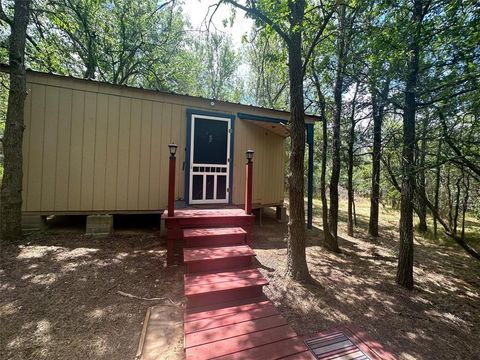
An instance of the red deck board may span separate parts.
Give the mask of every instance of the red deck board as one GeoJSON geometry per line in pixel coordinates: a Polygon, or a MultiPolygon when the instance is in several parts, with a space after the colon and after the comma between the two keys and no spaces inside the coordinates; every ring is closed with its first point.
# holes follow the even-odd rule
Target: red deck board
{"type": "Polygon", "coordinates": [[[197,346],[217,341],[235,337],[281,326],[288,325],[285,319],[280,314],[253,320],[234,324],[222,327],[192,333],[185,336],[185,340],[186,348],[197,346]]]}
{"type": "Polygon", "coordinates": [[[306,350],[306,351],[285,357],[281,358],[283,360],[316,360],[315,356],[308,350],[306,350]]]}
{"type": "Polygon", "coordinates": [[[267,285],[268,281],[264,278],[244,279],[232,279],[231,281],[208,284],[199,285],[185,286],[185,294],[187,297],[196,295],[215,292],[232,290],[237,289],[255,286],[260,286],[267,285]]]}
{"type": "MultiPolygon", "coordinates": [[[[231,354],[236,352],[254,348],[282,340],[296,337],[297,335],[289,325],[285,325],[265,330],[238,336],[231,338],[193,347],[186,349],[187,359],[207,359],[231,354]]],[[[242,357],[242,359],[250,359],[250,357],[242,357]]]]}
{"type": "Polygon", "coordinates": [[[257,269],[253,268],[254,269],[241,269],[230,271],[219,272],[211,273],[204,273],[184,274],[184,282],[185,286],[192,286],[209,284],[218,283],[224,282],[235,281],[239,279],[263,279],[263,276],[257,269]]]}
{"type": "Polygon", "coordinates": [[[177,218],[186,218],[219,217],[252,217],[255,215],[247,215],[243,209],[176,209],[174,212],[174,217],[168,217],[166,212],[161,216],[166,219],[177,218]]]}
{"type": "Polygon", "coordinates": [[[223,356],[216,357],[215,360],[246,360],[244,359],[253,360],[266,360],[264,359],[272,360],[281,359],[288,356],[305,352],[307,349],[302,340],[298,337],[291,338],[275,342],[245,350],[233,353],[223,356]]]}
{"type": "Polygon", "coordinates": [[[206,318],[195,321],[191,321],[184,323],[184,330],[185,334],[188,334],[197,331],[205,330],[240,323],[246,321],[250,321],[256,319],[267,317],[274,315],[278,315],[279,313],[275,306],[269,305],[264,307],[238,313],[234,314],[228,314],[217,316],[218,317],[206,318]]]}
{"type": "Polygon", "coordinates": [[[251,248],[247,245],[239,245],[235,246],[222,247],[202,248],[192,248],[184,249],[184,262],[186,263],[194,261],[199,261],[221,259],[233,257],[237,257],[254,256],[255,254],[251,248]]]}
{"type": "Polygon", "coordinates": [[[210,228],[188,229],[184,229],[183,234],[184,238],[204,237],[207,236],[219,236],[237,234],[243,235],[247,233],[243,228],[239,227],[228,227],[224,228],[210,228]]]}
{"type": "Polygon", "coordinates": [[[272,306],[272,303],[265,297],[267,296],[263,296],[255,299],[244,299],[226,303],[222,303],[208,306],[193,308],[187,308],[184,317],[184,322],[190,321],[194,321],[206,318],[208,318],[247,311],[268,306],[272,306]]]}

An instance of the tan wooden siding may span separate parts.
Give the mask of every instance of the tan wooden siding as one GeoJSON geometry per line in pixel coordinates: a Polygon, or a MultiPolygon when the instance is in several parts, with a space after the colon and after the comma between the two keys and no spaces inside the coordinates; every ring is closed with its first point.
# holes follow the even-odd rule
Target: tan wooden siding
{"type": "MultiPolygon", "coordinates": [[[[245,110],[241,107],[221,105],[213,106],[204,100],[118,87],[42,74],[28,73],[27,84],[29,91],[25,105],[24,168],[23,197],[23,211],[28,212],[51,213],[126,211],[154,211],[166,208],[168,179],[168,143],[173,142],[178,144],[176,172],[176,199],[184,199],[184,165],[186,142],[186,113],[189,108],[234,114],[245,110]]],[[[245,184],[245,151],[249,148],[255,149],[254,182],[254,202],[262,205],[283,202],[284,154],[284,138],[256,125],[237,118],[235,122],[234,147],[233,204],[243,204],[245,184]]],[[[251,109],[249,113],[268,116],[273,114],[251,109]]]]}
{"type": "Polygon", "coordinates": [[[233,202],[237,204],[243,204],[245,193],[245,152],[249,149],[254,150],[253,181],[253,203],[262,205],[279,203],[283,201],[284,191],[284,157],[285,151],[284,147],[285,139],[263,128],[250,123],[246,120],[242,121],[237,119],[235,126],[235,143],[233,182],[233,202]]]}

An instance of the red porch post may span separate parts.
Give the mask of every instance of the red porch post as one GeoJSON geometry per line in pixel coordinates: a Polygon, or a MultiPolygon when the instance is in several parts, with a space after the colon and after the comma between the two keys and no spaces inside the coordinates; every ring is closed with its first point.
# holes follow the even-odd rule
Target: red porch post
{"type": "MultiPolygon", "coordinates": [[[[169,172],[168,193],[167,216],[170,217],[174,217],[174,209],[175,187],[175,170],[176,160],[175,155],[177,148],[177,144],[169,144],[169,151],[170,155],[169,160],[169,172]]],[[[172,265],[174,258],[174,242],[175,240],[172,236],[169,229],[167,229],[167,265],[172,265]]]]}
{"type": "Polygon", "coordinates": [[[175,185],[175,171],[176,159],[174,156],[170,156],[169,163],[169,175],[168,196],[168,217],[173,217],[174,215],[174,207],[175,185]]]}
{"type": "Polygon", "coordinates": [[[246,153],[247,162],[246,165],[246,180],[245,203],[245,213],[249,215],[252,213],[252,196],[253,191],[252,187],[253,171],[253,157],[254,151],[249,149],[246,153]]]}

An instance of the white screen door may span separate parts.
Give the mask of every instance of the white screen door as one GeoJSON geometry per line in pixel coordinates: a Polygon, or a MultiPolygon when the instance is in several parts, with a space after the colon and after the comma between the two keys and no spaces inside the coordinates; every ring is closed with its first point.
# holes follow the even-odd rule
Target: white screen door
{"type": "Polygon", "coordinates": [[[189,204],[196,204],[223,203],[228,203],[229,185],[230,143],[231,120],[228,118],[198,115],[192,115],[191,122],[190,172],[189,187],[189,204]]]}

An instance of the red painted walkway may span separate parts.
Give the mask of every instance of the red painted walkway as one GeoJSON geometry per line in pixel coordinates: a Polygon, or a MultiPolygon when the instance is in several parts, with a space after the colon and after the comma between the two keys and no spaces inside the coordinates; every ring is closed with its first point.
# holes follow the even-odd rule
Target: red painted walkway
{"type": "Polygon", "coordinates": [[[244,227],[245,213],[241,214],[236,210],[218,210],[207,214],[202,212],[194,214],[190,217],[182,213],[182,228],[174,231],[181,231],[184,246],[183,255],[186,272],[184,277],[187,308],[184,320],[186,359],[197,359],[315,359],[304,343],[303,339],[298,336],[263,293],[263,287],[269,283],[252,263],[255,254],[248,244],[251,223],[244,227]],[[185,222],[187,218],[194,219],[191,225],[185,222]],[[235,215],[240,216],[240,222],[235,222],[235,215]],[[219,227],[205,228],[212,223],[219,227]]]}

